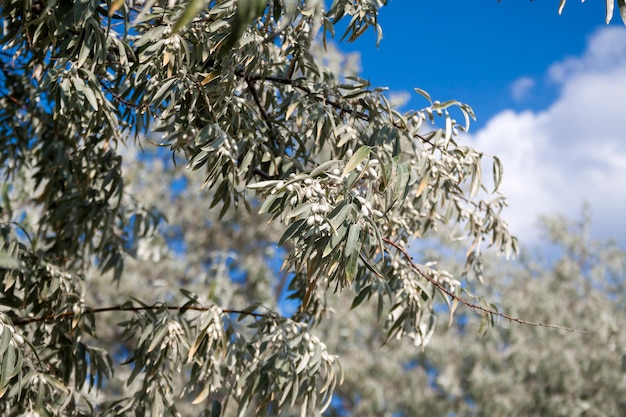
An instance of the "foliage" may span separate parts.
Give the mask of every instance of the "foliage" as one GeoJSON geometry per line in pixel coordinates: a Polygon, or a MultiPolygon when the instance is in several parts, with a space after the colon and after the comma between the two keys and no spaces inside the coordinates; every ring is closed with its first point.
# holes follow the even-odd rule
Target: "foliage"
{"type": "MultiPolygon", "coordinates": [[[[435,328],[435,299],[451,303],[450,295],[464,294],[459,279],[481,277],[483,240],[508,255],[517,249],[500,215],[505,198],[484,188],[480,152],[458,142],[474,115],[467,105],[454,101],[438,102],[417,88],[429,106],[402,114],[392,106],[383,88],[373,87],[363,78],[323,67],[316,38],[329,48],[336,28],[346,29],[342,37],[353,41],[371,26],[383,37],[376,16],[384,1],[334,1],[328,11],[321,1],[274,0],[264,4],[255,0],[70,2],[9,0],[1,4],[2,48],[0,55],[0,157],[3,178],[0,226],[2,290],[0,297],[0,414],[5,415],[257,415],[299,412],[303,415],[323,412],[342,377],[339,359],[316,333],[331,313],[331,304],[339,295],[353,306],[374,304],[387,340],[407,336],[423,348],[435,328]],[[466,241],[467,257],[463,270],[455,276],[426,262],[415,264],[403,255],[413,238],[429,238],[443,226],[452,228],[449,239],[466,241]],[[287,284],[292,305],[283,301],[287,284]],[[281,271],[272,264],[283,259],[281,271]]],[[[503,172],[499,159],[493,158],[493,176],[496,190],[503,172]]]]}
{"type": "MultiPolygon", "coordinates": [[[[493,415],[520,416],[620,416],[626,414],[626,402],[621,394],[626,388],[626,342],[623,329],[626,324],[625,297],[626,253],[611,242],[600,242],[590,239],[588,218],[576,224],[558,217],[544,220],[542,226],[555,254],[549,261],[524,251],[521,261],[514,264],[491,259],[485,262],[485,274],[494,278],[487,283],[484,291],[492,299],[499,299],[502,310],[532,320],[557,322],[582,330],[575,333],[501,321],[496,327],[484,334],[476,333],[481,324],[475,315],[461,312],[451,327],[441,321],[437,334],[423,353],[402,344],[394,344],[379,348],[384,335],[376,326],[362,326],[376,316],[375,308],[359,309],[357,318],[338,305],[338,314],[346,318],[336,322],[326,322],[321,327],[329,348],[341,354],[346,379],[336,392],[338,407],[331,410],[333,416],[366,416],[423,415],[423,410],[434,416],[456,415],[462,417],[493,415]]],[[[437,260],[439,250],[428,249],[421,255],[437,260]]]]}

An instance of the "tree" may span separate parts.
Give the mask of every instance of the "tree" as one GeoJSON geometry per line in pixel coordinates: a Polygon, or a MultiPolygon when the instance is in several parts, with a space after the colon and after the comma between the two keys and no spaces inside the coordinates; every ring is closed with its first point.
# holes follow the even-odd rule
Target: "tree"
{"type": "MultiPolygon", "coordinates": [[[[362,325],[382,327],[380,343],[404,336],[423,349],[435,329],[436,303],[448,303],[453,312],[461,295],[469,297],[460,280],[481,278],[483,241],[510,255],[517,245],[499,214],[506,200],[483,185],[481,153],[459,142],[459,134],[474,116],[467,104],[433,101],[425,91],[416,90],[428,103],[423,110],[398,113],[382,90],[355,75],[324,68],[317,39],[328,49],[336,28],[346,28],[343,37],[353,41],[371,26],[382,36],[375,16],[384,1],[335,1],[327,12],[320,0],[145,2],[54,2],[11,0],[2,3],[2,50],[0,54],[0,158],[4,180],[0,218],[2,291],[0,297],[0,414],[5,415],[203,415],[319,413],[330,405],[333,391],[342,378],[341,359],[324,342],[332,333],[324,330],[339,299],[355,308],[344,315],[353,321],[372,304],[378,319],[362,325]],[[449,232],[447,241],[465,238],[467,257],[458,275],[408,256],[411,240],[432,238],[444,226],[449,232]]],[[[503,170],[495,156],[492,169],[496,190],[503,170]]],[[[477,300],[487,322],[496,318],[477,300]]]]}
{"type": "MultiPolygon", "coordinates": [[[[477,404],[484,403],[483,413],[518,416],[537,415],[623,415],[626,411],[626,403],[619,394],[625,387],[625,361],[624,338],[621,331],[626,319],[624,308],[624,277],[626,270],[626,254],[613,243],[590,240],[588,230],[589,224],[588,217],[577,224],[570,224],[561,218],[543,220],[547,239],[560,247],[561,255],[549,270],[531,259],[526,260],[518,276],[514,276],[506,290],[507,300],[502,302],[502,307],[515,314],[540,320],[547,317],[565,325],[571,325],[588,333],[564,335],[561,331],[546,332],[536,328],[513,329],[504,322],[489,338],[481,355],[481,363],[470,367],[476,350],[457,366],[459,381],[467,381],[463,389],[477,404]],[[487,399],[489,395],[507,399],[503,402],[489,403],[487,399]],[[527,303],[520,303],[524,299],[533,299],[533,308],[527,303]],[[500,389],[496,392],[494,388],[499,385],[500,389]]],[[[459,401],[459,408],[468,410],[459,401]]],[[[463,415],[472,415],[469,411],[464,411],[463,415]]]]}
{"type": "MultiPolygon", "coordinates": [[[[379,346],[384,334],[374,326],[361,326],[377,314],[374,307],[359,308],[357,319],[338,306],[339,314],[350,319],[338,323],[326,322],[320,326],[329,349],[340,354],[346,377],[345,381],[336,391],[336,402],[341,404],[341,410],[333,409],[331,415],[365,416],[422,415],[426,409],[429,415],[462,417],[492,415],[521,416],[620,416],[626,413],[626,404],[621,393],[626,387],[625,371],[626,349],[622,329],[626,323],[624,280],[626,272],[626,253],[612,242],[598,242],[589,237],[589,219],[586,215],[581,222],[572,223],[560,217],[542,219],[542,229],[557,254],[548,261],[524,249],[518,263],[506,262],[496,259],[485,259],[485,275],[499,278],[490,280],[480,289],[486,298],[496,301],[502,310],[531,320],[555,322],[581,330],[575,333],[533,326],[523,326],[503,320],[487,332],[478,332],[480,323],[476,315],[460,311],[450,327],[447,321],[439,322],[436,336],[424,351],[417,351],[402,343],[388,344],[381,350],[379,346]]],[[[438,248],[426,250],[419,255],[446,263],[451,271],[461,268],[438,248]]]]}

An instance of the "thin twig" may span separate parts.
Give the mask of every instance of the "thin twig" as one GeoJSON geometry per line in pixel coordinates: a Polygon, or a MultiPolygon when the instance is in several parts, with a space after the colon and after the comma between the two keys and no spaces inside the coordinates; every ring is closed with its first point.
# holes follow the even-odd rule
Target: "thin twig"
{"type": "Polygon", "coordinates": [[[116,93],[108,86],[103,82],[100,82],[101,86],[110,94],[111,94],[114,99],[128,107],[132,108],[136,110],[140,110],[141,112],[145,111],[148,107],[149,106],[143,105],[139,105],[128,101],[116,93]]]}
{"type": "MultiPolygon", "coordinates": [[[[289,78],[284,78],[269,76],[247,75],[245,80],[260,81],[267,81],[290,86],[310,95],[321,93],[315,92],[303,84],[289,78]]],[[[326,103],[338,110],[343,114],[353,114],[361,120],[366,121],[370,121],[370,116],[363,112],[354,112],[350,109],[345,107],[339,103],[326,97],[319,97],[326,103]]],[[[428,144],[433,145],[431,141],[419,134],[415,133],[415,137],[428,144]]],[[[406,130],[405,126],[396,122],[397,121],[392,120],[392,125],[397,128],[402,130],[406,130]]],[[[243,73],[236,73],[236,75],[243,76],[243,73]]]]}
{"type": "Polygon", "coordinates": [[[248,78],[246,78],[247,85],[249,90],[258,109],[268,130],[268,133],[272,141],[279,146],[281,155],[284,155],[285,151],[285,147],[283,142],[276,133],[273,125],[268,114],[260,100],[258,93],[254,85],[255,80],[248,78]]]}
{"type": "MultiPolygon", "coordinates": [[[[89,309],[89,308],[84,312],[88,312],[96,314],[115,311],[134,312],[156,310],[164,307],[162,304],[155,304],[151,306],[125,306],[119,305],[99,308],[89,309]]],[[[48,316],[29,318],[19,318],[13,322],[15,326],[22,326],[34,323],[53,321],[60,319],[71,318],[77,314],[72,311],[62,313],[47,315],[48,316]]],[[[189,310],[203,312],[210,311],[213,307],[181,306],[165,306],[167,310],[183,313],[189,310]]],[[[247,311],[230,309],[226,309],[221,312],[229,314],[237,314],[251,316],[257,318],[265,317],[267,314],[256,313],[247,311]]]]}
{"type": "Polygon", "coordinates": [[[524,320],[496,311],[489,309],[477,304],[472,303],[462,298],[448,290],[441,284],[421,270],[419,266],[415,264],[412,257],[408,254],[407,250],[403,248],[396,243],[383,237],[384,242],[392,246],[403,254],[414,270],[438,289],[449,296],[456,301],[464,305],[477,314],[484,313],[497,316],[519,324],[558,329],[579,333],[591,333],[590,331],[586,331],[553,324],[549,324],[524,320]]]}

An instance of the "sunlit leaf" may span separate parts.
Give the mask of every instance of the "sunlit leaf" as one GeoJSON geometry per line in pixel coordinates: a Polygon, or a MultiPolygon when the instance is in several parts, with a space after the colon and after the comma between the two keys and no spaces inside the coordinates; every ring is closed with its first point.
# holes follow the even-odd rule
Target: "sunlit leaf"
{"type": "Polygon", "coordinates": [[[181,28],[185,26],[193,20],[203,8],[205,4],[205,0],[188,0],[188,1],[182,14],[172,29],[173,34],[177,33],[181,28]]]}
{"type": "Polygon", "coordinates": [[[5,251],[1,250],[0,251],[0,269],[16,269],[20,268],[20,260],[5,251]]]}
{"type": "Polygon", "coordinates": [[[352,156],[344,168],[342,175],[344,177],[350,173],[364,160],[368,157],[372,149],[368,146],[361,146],[352,156]]]}
{"type": "Polygon", "coordinates": [[[502,178],[503,167],[501,162],[499,158],[495,156],[493,158],[493,170],[494,188],[494,192],[496,192],[501,184],[502,178]]]}

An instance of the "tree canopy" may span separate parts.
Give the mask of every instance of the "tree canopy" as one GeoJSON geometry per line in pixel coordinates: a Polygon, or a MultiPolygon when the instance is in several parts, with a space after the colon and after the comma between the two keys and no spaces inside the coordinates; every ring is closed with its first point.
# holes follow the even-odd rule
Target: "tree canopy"
{"type": "MultiPolygon", "coordinates": [[[[626,414],[626,404],[621,394],[626,388],[626,346],[622,329],[626,323],[624,304],[624,277],[626,273],[626,253],[612,242],[595,241],[589,236],[590,220],[585,216],[578,222],[568,221],[561,217],[543,219],[541,228],[555,255],[548,259],[530,250],[522,250],[519,261],[514,263],[491,257],[485,258],[485,275],[493,278],[480,287],[481,295],[498,303],[499,308],[518,317],[549,321],[579,329],[576,333],[533,326],[520,326],[503,319],[486,333],[478,332],[480,325],[477,315],[461,310],[450,327],[446,321],[438,322],[436,334],[423,352],[401,343],[388,344],[380,349],[380,341],[384,336],[376,326],[363,326],[376,316],[375,308],[370,306],[348,314],[348,306],[335,305],[339,314],[350,319],[321,324],[320,328],[329,350],[340,353],[346,381],[335,391],[337,405],[327,414],[333,416],[408,416],[421,415],[470,417],[475,416],[620,416],[626,414]]],[[[452,272],[461,267],[438,248],[423,250],[420,255],[446,264],[452,272]]]]}
{"type": "Polygon", "coordinates": [[[100,1],[6,1],[0,6],[2,23],[0,61],[0,169],[3,179],[0,212],[0,359],[0,414],[5,415],[231,415],[320,414],[332,404],[332,394],[343,378],[341,347],[326,344],[338,334],[324,330],[339,302],[351,306],[344,316],[351,320],[371,307],[377,312],[360,325],[380,329],[379,344],[405,338],[423,349],[436,329],[437,306],[448,305],[450,317],[465,298],[489,325],[496,310],[471,294],[474,281],[482,281],[482,252],[487,245],[506,255],[518,250],[500,213],[507,202],[497,191],[503,167],[495,155],[488,163],[492,181],[483,182],[483,154],[459,141],[474,116],[470,107],[456,101],[437,101],[418,88],[426,107],[400,114],[382,88],[369,85],[340,54],[334,53],[333,37],[354,40],[371,27],[382,37],[376,14],[385,1],[334,1],[327,10],[322,0],[100,1]],[[444,242],[464,242],[463,266],[452,274],[427,257],[411,259],[410,243],[443,237],[444,242]]]}

